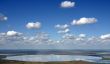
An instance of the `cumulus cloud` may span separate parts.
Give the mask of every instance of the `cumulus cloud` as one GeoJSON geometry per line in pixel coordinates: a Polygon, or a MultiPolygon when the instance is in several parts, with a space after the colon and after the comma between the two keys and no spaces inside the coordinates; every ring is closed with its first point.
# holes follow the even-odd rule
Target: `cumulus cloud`
{"type": "Polygon", "coordinates": [[[64,24],[64,25],[57,24],[56,26],[55,24],[55,28],[59,30],[58,31],[57,33],[68,33],[70,31],[69,26],[68,24],[64,24]]]}
{"type": "Polygon", "coordinates": [[[79,34],[78,37],[75,38],[76,41],[84,41],[86,39],[87,41],[86,36],[86,34],[79,34]]]}
{"type": "Polygon", "coordinates": [[[71,23],[71,25],[77,25],[90,24],[98,22],[97,21],[97,19],[95,18],[89,18],[83,17],[78,20],[73,20],[71,23]]]}
{"type": "Polygon", "coordinates": [[[104,34],[106,35],[101,35],[100,38],[103,39],[107,40],[108,38],[110,41],[110,34],[104,34]]]}
{"type": "Polygon", "coordinates": [[[79,34],[79,37],[83,38],[86,37],[86,34],[79,34]]]}
{"type": "Polygon", "coordinates": [[[26,27],[29,29],[39,29],[41,27],[41,23],[39,22],[34,22],[36,23],[32,22],[28,22],[30,23],[27,23],[26,27]]]}
{"type": "Polygon", "coordinates": [[[56,26],[55,24],[55,28],[63,30],[64,29],[66,29],[70,26],[68,24],[64,24],[64,25],[57,24],[56,26]]]}
{"type": "Polygon", "coordinates": [[[10,43],[11,44],[17,43],[20,42],[18,43],[23,42],[23,41],[22,37],[23,39],[22,34],[22,33],[14,31],[6,31],[8,32],[0,33],[0,45],[1,43],[5,45],[6,45],[10,43]]]}
{"type": "Polygon", "coordinates": [[[22,33],[14,31],[9,31],[5,34],[8,36],[17,36],[22,34],[22,33]]]}
{"type": "Polygon", "coordinates": [[[97,48],[97,45],[99,49],[101,49],[110,45],[110,34],[107,34],[96,37],[95,36],[93,37],[87,37],[86,34],[83,34],[75,35],[71,33],[67,33],[63,34],[62,35],[61,39],[55,40],[51,38],[50,38],[49,34],[48,34],[44,32],[40,32],[33,36],[23,36],[25,35],[20,32],[14,31],[6,31],[8,32],[0,33],[0,46],[1,48],[1,44],[5,46],[5,45],[10,48],[10,46],[11,48],[13,44],[14,48],[16,47],[23,48],[27,46],[27,48],[34,48],[41,49],[39,48],[50,49],[67,49],[82,48],[97,48]]]}
{"type": "Polygon", "coordinates": [[[75,2],[68,1],[65,1],[61,2],[61,7],[66,8],[70,8],[75,6],[75,2]]]}
{"type": "Polygon", "coordinates": [[[67,28],[68,29],[60,30],[56,33],[67,33],[71,30],[67,28]]]}
{"type": "Polygon", "coordinates": [[[5,21],[9,18],[8,17],[1,13],[0,14],[0,21],[5,21]]]}
{"type": "Polygon", "coordinates": [[[59,40],[53,40],[53,39],[49,37],[49,34],[42,32],[38,33],[34,36],[29,36],[31,37],[27,36],[25,36],[22,34],[23,35],[17,34],[21,32],[12,31],[8,31],[5,33],[0,33],[0,46],[1,44],[1,43],[5,45],[10,46],[12,43],[14,47],[15,46],[20,46],[20,48],[22,48],[27,47],[25,46],[32,48],[30,47],[38,48],[38,49],[42,48],[46,49],[44,48],[54,49],[58,49],[62,48],[63,50],[63,48],[70,49],[74,49],[75,47],[77,48],[81,47],[79,48],[89,48],[87,47],[91,48],[90,47],[94,48],[98,46],[101,48],[104,46],[106,47],[106,46],[110,45],[110,39],[107,37],[110,37],[106,35],[105,37],[105,35],[97,37],[86,37],[86,35],[84,34],[75,35],[68,33],[63,34],[61,39],[59,40]],[[107,40],[103,39],[106,38],[107,38],[107,40]],[[10,34],[7,34],[8,33],[10,34]],[[18,35],[20,36],[17,36],[18,35]],[[8,44],[9,43],[11,44],[8,44]]]}
{"type": "Polygon", "coordinates": [[[34,36],[23,36],[25,35],[19,32],[13,31],[8,31],[4,33],[0,33],[0,44],[8,45],[6,44],[10,43],[10,45],[17,45],[17,46],[21,45],[25,47],[25,45],[28,46],[32,47],[31,46],[33,45],[37,45],[42,44],[46,45],[53,42],[53,40],[49,38],[48,34],[43,32],[38,33],[34,36]]]}
{"type": "Polygon", "coordinates": [[[65,39],[75,39],[75,36],[73,34],[69,34],[67,33],[63,35],[62,38],[65,39]]]}

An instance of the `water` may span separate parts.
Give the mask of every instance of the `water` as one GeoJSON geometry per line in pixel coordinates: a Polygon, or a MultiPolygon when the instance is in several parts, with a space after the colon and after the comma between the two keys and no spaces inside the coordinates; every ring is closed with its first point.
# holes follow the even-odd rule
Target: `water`
{"type": "Polygon", "coordinates": [[[102,59],[101,57],[89,56],[75,55],[56,55],[50,54],[52,55],[27,55],[17,56],[13,56],[5,58],[5,59],[12,60],[26,61],[38,62],[36,61],[41,62],[47,62],[60,61],[81,61],[79,60],[93,62],[98,61],[102,59]]]}
{"type": "Polygon", "coordinates": [[[106,60],[106,59],[110,59],[110,50],[0,50],[0,59],[13,60],[24,61],[39,62],[47,62],[62,61],[85,61],[90,62],[101,63],[105,63],[110,64],[110,60],[106,60]]]}

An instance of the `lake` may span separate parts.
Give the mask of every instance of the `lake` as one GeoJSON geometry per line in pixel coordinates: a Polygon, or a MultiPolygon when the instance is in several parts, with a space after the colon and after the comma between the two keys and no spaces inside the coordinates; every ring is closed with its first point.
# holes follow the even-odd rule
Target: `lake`
{"type": "Polygon", "coordinates": [[[8,60],[13,60],[24,61],[39,62],[52,62],[56,61],[54,62],[67,61],[85,61],[89,62],[102,63],[110,63],[110,60],[107,59],[110,59],[109,55],[110,57],[110,51],[108,50],[2,50],[1,49],[0,54],[1,59],[8,60]]]}

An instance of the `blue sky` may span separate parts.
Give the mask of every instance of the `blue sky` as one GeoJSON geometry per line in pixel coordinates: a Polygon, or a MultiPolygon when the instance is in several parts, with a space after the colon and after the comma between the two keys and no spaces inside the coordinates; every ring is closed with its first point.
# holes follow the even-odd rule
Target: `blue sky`
{"type": "Polygon", "coordinates": [[[28,22],[33,21],[31,22],[35,21],[34,22],[38,21],[42,23],[43,25],[41,29],[45,31],[49,31],[49,32],[53,33],[54,29],[53,31],[54,25],[59,24],[63,24],[68,23],[68,24],[74,19],[79,19],[81,17],[94,17],[98,19],[98,23],[97,23],[94,25],[86,26],[88,25],[81,27],[74,27],[73,25],[72,30],[72,32],[77,33],[75,32],[80,33],[86,33],[91,35],[91,34],[95,35],[99,34],[97,35],[108,33],[110,32],[109,28],[110,22],[109,23],[110,17],[109,19],[110,15],[109,16],[110,7],[109,0],[99,0],[101,1],[97,0],[74,0],[76,3],[75,7],[67,9],[64,9],[60,7],[60,3],[65,0],[25,0],[27,1],[23,0],[17,0],[19,1],[13,0],[0,0],[0,12],[8,16],[9,19],[6,22],[2,23],[4,24],[0,23],[1,30],[0,31],[6,31],[10,29],[6,26],[9,25],[10,25],[12,29],[24,32],[26,31],[27,33],[27,29],[25,28],[25,24],[28,22]],[[49,30],[47,29],[51,29],[51,31],[49,30]],[[94,31],[92,30],[93,28],[94,30],[94,31]],[[20,29],[22,28],[23,30],[20,29]]]}
{"type": "Polygon", "coordinates": [[[67,0],[1,0],[0,1],[0,13],[4,15],[9,18],[5,21],[0,21],[0,31],[1,33],[13,30],[14,31],[25,33],[25,35],[30,36],[31,36],[35,35],[37,31],[40,32],[45,32],[50,34],[53,40],[54,39],[59,39],[59,38],[61,34],[59,34],[58,35],[57,30],[54,26],[58,24],[64,25],[65,24],[71,25],[71,22],[74,20],[78,20],[84,17],[87,18],[96,18],[98,22],[89,24],[74,26],[73,24],[70,28],[69,26],[70,32],[68,33],[71,33],[75,35],[83,34],[87,34],[89,36],[98,36],[110,33],[110,27],[109,29],[110,23],[110,13],[109,15],[110,7],[109,0],[69,0],[66,1],[74,2],[75,2],[75,5],[72,7],[61,7],[61,2],[63,2],[67,0]],[[40,22],[41,24],[41,28],[39,29],[30,29],[30,30],[26,28],[26,24],[30,22],[40,22]]]}

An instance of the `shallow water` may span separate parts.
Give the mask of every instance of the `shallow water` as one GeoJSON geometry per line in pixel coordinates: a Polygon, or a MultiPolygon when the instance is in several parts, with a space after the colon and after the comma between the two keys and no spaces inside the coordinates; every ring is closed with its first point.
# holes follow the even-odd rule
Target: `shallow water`
{"type": "Polygon", "coordinates": [[[15,56],[7,57],[4,59],[13,60],[26,61],[39,62],[47,62],[60,61],[79,61],[79,60],[93,62],[100,61],[102,58],[101,57],[89,56],[75,55],[54,55],[50,54],[52,55],[29,55],[15,56]]]}

